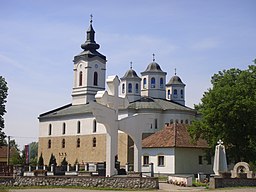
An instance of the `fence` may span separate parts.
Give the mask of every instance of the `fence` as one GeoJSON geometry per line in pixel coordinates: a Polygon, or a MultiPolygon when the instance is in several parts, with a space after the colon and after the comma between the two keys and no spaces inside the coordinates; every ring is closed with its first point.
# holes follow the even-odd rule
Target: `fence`
{"type": "Polygon", "coordinates": [[[10,166],[4,165],[0,165],[0,176],[12,176],[13,174],[13,166],[9,165],[10,166]]]}

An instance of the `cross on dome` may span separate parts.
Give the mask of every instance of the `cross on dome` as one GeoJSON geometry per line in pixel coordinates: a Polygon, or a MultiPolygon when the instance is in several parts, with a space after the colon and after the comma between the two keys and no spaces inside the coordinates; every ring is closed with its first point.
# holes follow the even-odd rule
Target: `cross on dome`
{"type": "Polygon", "coordinates": [[[132,69],[132,60],[130,63],[130,69],[132,69]]]}
{"type": "Polygon", "coordinates": [[[90,23],[92,23],[92,21],[93,15],[91,13],[90,18],[90,23]]]}
{"type": "Polygon", "coordinates": [[[153,52],[152,57],[153,55],[153,63],[155,60],[155,54],[153,52]]]}
{"type": "Polygon", "coordinates": [[[175,76],[177,73],[176,72],[176,68],[174,69],[175,71],[175,76]]]}

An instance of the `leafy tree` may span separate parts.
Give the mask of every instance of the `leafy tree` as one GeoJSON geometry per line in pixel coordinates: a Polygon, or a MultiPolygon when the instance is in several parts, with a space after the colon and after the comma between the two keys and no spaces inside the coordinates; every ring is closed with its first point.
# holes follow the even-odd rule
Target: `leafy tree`
{"type": "Polygon", "coordinates": [[[0,78],[0,146],[3,146],[4,145],[5,133],[3,132],[4,124],[4,119],[3,117],[6,112],[5,107],[6,99],[8,94],[8,90],[7,83],[3,77],[1,75],[0,78]]]}
{"type": "Polygon", "coordinates": [[[37,164],[37,160],[38,156],[37,157],[38,151],[38,142],[33,142],[29,144],[30,148],[30,163],[31,165],[35,165],[37,164]]]}
{"type": "Polygon", "coordinates": [[[203,97],[200,104],[195,106],[198,112],[202,117],[193,122],[189,129],[191,136],[196,140],[201,137],[206,140],[213,149],[219,139],[223,140],[226,147],[228,158],[237,162],[241,160],[251,162],[256,160],[256,65],[250,65],[247,70],[242,70],[233,68],[228,70],[223,71],[213,75],[211,80],[212,86],[208,91],[204,93],[203,97]]]}
{"type": "Polygon", "coordinates": [[[52,153],[49,161],[49,166],[53,165],[56,166],[57,165],[56,158],[52,153]]]}
{"type": "Polygon", "coordinates": [[[42,154],[42,152],[38,160],[38,166],[43,166],[44,164],[44,160],[42,154]]]}

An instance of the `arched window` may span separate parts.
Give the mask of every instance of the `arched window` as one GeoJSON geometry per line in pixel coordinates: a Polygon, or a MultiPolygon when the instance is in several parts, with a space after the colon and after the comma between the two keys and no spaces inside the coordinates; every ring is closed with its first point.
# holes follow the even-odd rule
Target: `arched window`
{"type": "Polygon", "coordinates": [[[181,98],[185,97],[184,96],[183,94],[183,90],[180,90],[181,98]]]}
{"type": "Polygon", "coordinates": [[[129,83],[128,86],[128,93],[132,93],[132,83],[129,83]]]}
{"type": "Polygon", "coordinates": [[[153,76],[151,79],[151,88],[155,88],[155,78],[153,76]]]}
{"type": "Polygon", "coordinates": [[[80,138],[78,138],[77,141],[77,146],[76,144],[77,148],[80,148],[80,138]]]}
{"type": "Polygon", "coordinates": [[[93,81],[94,79],[93,83],[94,81],[93,85],[96,86],[98,85],[98,73],[96,72],[94,72],[94,77],[93,81]]]}
{"type": "Polygon", "coordinates": [[[93,121],[93,132],[94,134],[97,130],[97,123],[95,119],[93,121]]]}
{"type": "Polygon", "coordinates": [[[125,93],[125,84],[123,82],[122,87],[122,93],[125,93]]]}
{"type": "Polygon", "coordinates": [[[186,118],[185,123],[186,124],[188,124],[188,120],[186,118]]]}
{"type": "Polygon", "coordinates": [[[164,83],[163,78],[160,78],[160,88],[163,88],[163,83],[164,85],[163,81],[164,83]]]}
{"type": "Polygon", "coordinates": [[[96,138],[94,136],[93,141],[93,147],[96,147],[96,138]]]}
{"type": "Polygon", "coordinates": [[[143,87],[145,90],[147,82],[147,81],[145,77],[143,80],[143,87]]]}
{"type": "Polygon", "coordinates": [[[177,97],[177,89],[174,89],[173,97],[177,97]]]}
{"type": "Polygon", "coordinates": [[[66,125],[67,124],[63,123],[62,132],[63,136],[66,132],[66,125]]]}
{"type": "Polygon", "coordinates": [[[50,150],[51,146],[51,140],[49,138],[48,143],[48,147],[50,150]]]}
{"type": "Polygon", "coordinates": [[[65,139],[62,139],[62,148],[65,148],[65,139]]]}
{"type": "Polygon", "coordinates": [[[51,135],[52,133],[52,124],[49,124],[48,135],[51,135]]]}
{"type": "Polygon", "coordinates": [[[135,93],[138,93],[139,91],[139,87],[138,83],[136,83],[135,88],[135,93]]]}
{"type": "Polygon", "coordinates": [[[79,120],[77,123],[77,134],[80,134],[81,130],[81,122],[79,120]]]}
{"type": "Polygon", "coordinates": [[[170,99],[170,90],[168,90],[168,93],[167,96],[168,94],[167,98],[170,99]]]}
{"type": "Polygon", "coordinates": [[[82,86],[83,75],[82,71],[80,71],[79,76],[79,86],[82,86]]]}

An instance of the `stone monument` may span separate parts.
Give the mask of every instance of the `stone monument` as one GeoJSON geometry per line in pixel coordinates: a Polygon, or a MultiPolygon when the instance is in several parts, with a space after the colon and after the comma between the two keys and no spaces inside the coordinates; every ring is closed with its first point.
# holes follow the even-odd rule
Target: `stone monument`
{"type": "Polygon", "coordinates": [[[225,148],[222,141],[220,140],[216,143],[219,145],[216,145],[215,152],[214,161],[213,170],[215,174],[216,175],[220,175],[221,172],[227,172],[227,164],[225,148]]]}

